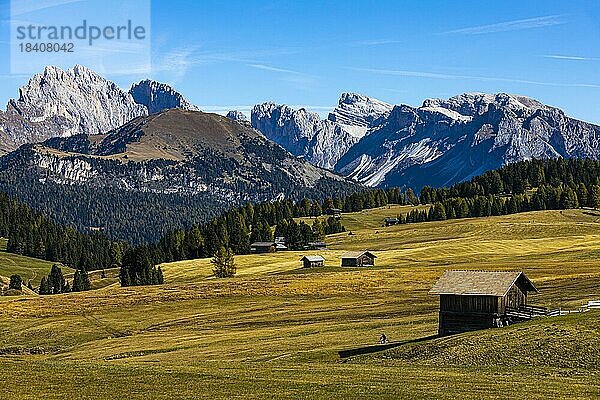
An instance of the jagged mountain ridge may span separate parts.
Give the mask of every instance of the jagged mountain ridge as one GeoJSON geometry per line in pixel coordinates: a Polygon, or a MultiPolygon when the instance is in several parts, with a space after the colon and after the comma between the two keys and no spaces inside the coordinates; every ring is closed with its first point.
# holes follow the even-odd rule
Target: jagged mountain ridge
{"type": "Polygon", "coordinates": [[[394,106],[374,98],[355,93],[342,93],[337,106],[328,116],[328,120],[338,124],[346,131],[350,133],[355,137],[362,138],[367,132],[371,128],[376,124],[378,120],[383,119],[388,116],[394,106]]]}
{"type": "Polygon", "coordinates": [[[279,144],[296,156],[302,156],[315,165],[325,168],[332,169],[340,158],[378,121],[389,113],[392,106],[375,99],[352,93],[343,93],[336,108],[329,115],[328,119],[322,120],[318,114],[302,108],[295,110],[290,107],[269,102],[254,106],[251,113],[251,120],[252,126],[260,131],[268,138],[279,144]]]}
{"type": "Polygon", "coordinates": [[[93,71],[80,65],[76,65],[66,71],[54,66],[47,66],[42,73],[34,75],[19,91],[19,98],[9,100],[5,111],[0,111],[0,155],[14,150],[23,144],[40,142],[53,137],[67,137],[81,134],[90,135],[102,133],[119,127],[137,117],[171,108],[198,109],[168,85],[149,80],[145,80],[132,86],[129,92],[122,90],[114,83],[102,77],[93,71]]]}
{"type": "Polygon", "coordinates": [[[468,179],[487,170],[494,169],[513,162],[535,158],[563,157],[568,158],[600,158],[600,127],[570,118],[560,110],[524,96],[501,94],[466,93],[446,100],[428,99],[418,108],[402,105],[394,107],[388,118],[351,148],[338,162],[335,169],[343,174],[369,186],[407,186],[419,189],[423,185],[442,186],[468,179]]]}
{"type": "Polygon", "coordinates": [[[130,94],[122,90],[115,84],[103,78],[94,72],[79,65],[65,71],[55,67],[46,67],[42,73],[34,75],[25,86],[19,89],[19,98],[9,100],[5,113],[0,110],[0,129],[4,145],[0,150],[5,152],[15,149],[22,144],[38,142],[53,137],[64,137],[76,134],[96,134],[113,129],[139,116],[147,114],[146,108],[136,103],[130,94]]]}

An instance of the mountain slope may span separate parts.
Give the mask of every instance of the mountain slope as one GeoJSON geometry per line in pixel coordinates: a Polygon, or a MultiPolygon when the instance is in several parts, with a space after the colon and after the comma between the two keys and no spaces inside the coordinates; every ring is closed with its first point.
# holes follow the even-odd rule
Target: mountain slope
{"type": "Polygon", "coordinates": [[[65,71],[55,67],[46,67],[42,73],[34,75],[25,86],[19,88],[19,99],[10,99],[5,112],[0,112],[0,133],[3,145],[0,150],[4,152],[15,149],[22,144],[42,141],[51,137],[64,137],[76,134],[97,134],[117,127],[138,116],[147,114],[146,108],[136,103],[131,96],[116,85],[83,66],[78,65],[65,71]]]}
{"type": "Polygon", "coordinates": [[[600,158],[600,127],[567,117],[561,110],[540,103],[530,98],[502,93],[494,95],[474,93],[457,96],[447,100],[433,99],[426,100],[420,108],[414,108],[406,105],[396,106],[387,118],[349,150],[335,166],[337,171],[369,186],[407,186],[419,189],[423,185],[442,186],[468,179],[473,176],[509,163],[535,158],[600,158]]]}
{"type": "Polygon", "coordinates": [[[295,155],[304,157],[313,164],[322,167],[332,169],[338,160],[362,137],[375,121],[387,114],[392,106],[375,99],[360,95],[348,93],[344,93],[341,97],[338,106],[329,116],[327,120],[322,120],[317,113],[311,112],[303,108],[295,110],[285,105],[280,105],[270,102],[257,105],[252,109],[251,118],[252,126],[260,131],[268,138],[279,144],[295,155]]]}
{"type": "Polygon", "coordinates": [[[342,93],[337,106],[328,116],[328,120],[336,123],[341,126],[344,130],[359,138],[363,137],[366,133],[380,118],[384,118],[388,116],[393,107],[392,105],[370,97],[355,93],[342,93]]]}
{"type": "MultiPolygon", "coordinates": [[[[138,226],[142,233],[129,232],[133,238],[154,239],[166,230],[204,221],[219,211],[241,203],[284,198],[320,197],[350,192],[360,188],[336,174],[318,168],[296,158],[252,128],[218,115],[178,109],[170,109],[159,113],[137,118],[121,127],[102,135],[79,135],[66,138],[54,138],[40,144],[26,145],[0,159],[0,188],[37,207],[42,206],[62,222],[72,223],[80,227],[98,227],[109,229],[111,220],[122,218],[125,210],[131,211],[128,204],[123,204],[121,198],[136,203],[138,208],[146,210],[148,202],[154,202],[152,215],[137,219],[128,215],[127,222],[138,226]],[[49,202],[44,197],[55,197],[51,194],[62,196],[61,202],[49,202]],[[81,209],[82,199],[90,199],[87,208],[81,209]],[[94,193],[99,197],[105,196],[104,203],[93,198],[94,193]],[[190,207],[194,208],[193,213],[184,210],[190,207]],[[89,214],[97,217],[90,220],[89,214]]],[[[114,237],[123,237],[123,232],[111,232],[114,237]]]]}

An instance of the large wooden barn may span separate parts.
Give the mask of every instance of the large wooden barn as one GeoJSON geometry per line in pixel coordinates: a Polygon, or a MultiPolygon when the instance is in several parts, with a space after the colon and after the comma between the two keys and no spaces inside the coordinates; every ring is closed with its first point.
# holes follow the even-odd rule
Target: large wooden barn
{"type": "Polygon", "coordinates": [[[430,295],[440,295],[439,327],[438,332],[440,336],[501,326],[517,321],[519,315],[522,315],[527,306],[527,296],[529,292],[537,292],[536,286],[521,272],[479,271],[445,271],[430,291],[430,295]]]}

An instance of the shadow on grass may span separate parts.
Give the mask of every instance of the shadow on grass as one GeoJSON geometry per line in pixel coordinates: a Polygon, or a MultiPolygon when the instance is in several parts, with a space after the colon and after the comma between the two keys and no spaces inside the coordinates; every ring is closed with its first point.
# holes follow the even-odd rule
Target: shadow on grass
{"type": "Polygon", "coordinates": [[[339,351],[338,353],[341,358],[345,358],[362,355],[375,353],[404,345],[416,343],[434,339],[440,337],[437,335],[432,335],[424,337],[400,342],[393,342],[384,344],[380,344],[339,351]]]}
{"type": "Polygon", "coordinates": [[[587,215],[598,217],[600,217],[600,213],[591,211],[583,211],[582,214],[587,215]]]}

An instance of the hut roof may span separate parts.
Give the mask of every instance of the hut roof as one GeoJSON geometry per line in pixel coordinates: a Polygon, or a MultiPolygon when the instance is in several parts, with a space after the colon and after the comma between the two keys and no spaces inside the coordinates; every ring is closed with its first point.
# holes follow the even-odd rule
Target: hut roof
{"type": "Polygon", "coordinates": [[[307,260],[310,262],[320,262],[324,261],[324,258],[321,256],[316,255],[318,256],[303,256],[301,259],[301,261],[307,260]]]}
{"type": "Polygon", "coordinates": [[[349,258],[354,259],[358,258],[363,255],[366,254],[374,258],[377,258],[374,254],[369,251],[349,251],[351,252],[347,252],[342,255],[341,258],[349,258]]]}
{"type": "Polygon", "coordinates": [[[251,244],[251,247],[267,247],[276,246],[276,243],[274,242],[255,242],[251,244]]]}
{"type": "Polygon", "coordinates": [[[515,271],[510,272],[502,271],[445,271],[430,291],[429,294],[438,295],[450,294],[451,295],[477,295],[496,296],[501,297],[507,294],[511,287],[519,281],[522,283],[526,291],[533,291],[538,292],[536,288],[523,272],[515,271]]]}

